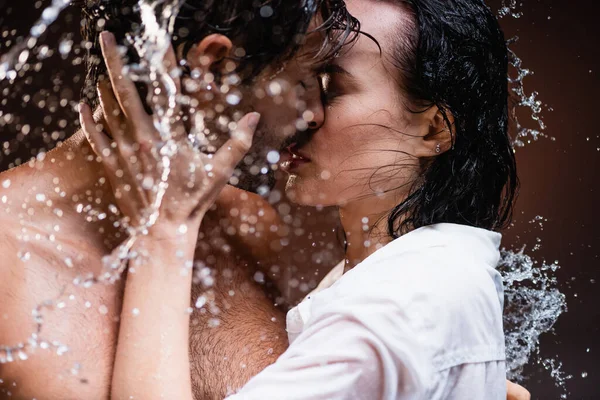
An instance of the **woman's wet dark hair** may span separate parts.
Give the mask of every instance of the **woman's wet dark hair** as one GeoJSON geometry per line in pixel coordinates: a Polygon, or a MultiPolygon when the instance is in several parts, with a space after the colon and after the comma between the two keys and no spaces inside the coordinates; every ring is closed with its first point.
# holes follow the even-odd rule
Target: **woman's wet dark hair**
{"type": "MultiPolygon", "coordinates": [[[[250,79],[257,75],[267,66],[283,62],[292,57],[302,44],[312,18],[319,15],[323,23],[315,30],[324,32],[324,39],[321,49],[314,57],[326,59],[337,53],[344,44],[352,42],[352,38],[359,29],[359,22],[348,13],[343,0],[184,0],[175,20],[172,42],[176,48],[182,47],[184,57],[195,42],[212,33],[220,33],[228,37],[238,46],[244,49],[246,55],[237,59],[239,71],[243,78],[250,79]]],[[[82,38],[88,42],[87,71],[86,85],[83,91],[83,98],[94,107],[98,104],[95,85],[106,73],[106,67],[102,58],[99,41],[99,31],[108,30],[115,34],[118,43],[126,43],[126,35],[138,33],[141,23],[140,16],[136,9],[138,0],[74,0],[73,4],[81,7],[83,12],[82,29],[82,38]]],[[[135,62],[136,55],[130,49],[128,57],[135,62]]]]}
{"type": "Polygon", "coordinates": [[[393,62],[401,73],[401,87],[411,103],[406,105],[411,112],[421,112],[436,105],[444,117],[453,137],[453,148],[433,159],[425,166],[425,171],[413,185],[409,196],[392,210],[388,218],[388,234],[395,238],[410,230],[437,223],[455,223],[496,230],[506,226],[510,222],[518,188],[515,157],[511,140],[508,133],[509,118],[508,107],[508,52],[505,39],[495,15],[481,0],[385,0],[402,6],[411,14],[414,26],[406,25],[400,26],[395,43],[393,62]]]}

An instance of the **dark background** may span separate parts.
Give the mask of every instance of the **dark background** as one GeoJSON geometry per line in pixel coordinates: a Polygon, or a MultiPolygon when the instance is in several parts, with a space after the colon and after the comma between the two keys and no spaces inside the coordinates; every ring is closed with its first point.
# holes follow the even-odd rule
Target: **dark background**
{"type": "MultiPolygon", "coordinates": [[[[524,14],[519,18],[506,17],[500,20],[507,37],[519,36],[519,41],[511,47],[523,60],[525,66],[536,73],[525,79],[526,92],[537,91],[544,105],[542,117],[547,127],[545,134],[554,139],[542,138],[517,150],[520,177],[522,185],[513,227],[505,232],[504,246],[519,249],[524,245],[531,250],[537,244],[541,245],[540,249],[529,254],[539,262],[557,262],[561,267],[556,273],[561,291],[566,295],[569,310],[558,319],[554,333],[542,336],[539,359],[554,358],[561,362],[564,374],[573,376],[566,383],[569,399],[600,399],[600,343],[599,274],[600,217],[596,209],[600,202],[600,193],[597,186],[600,163],[600,133],[597,129],[599,114],[596,97],[600,87],[599,36],[596,23],[597,15],[594,1],[526,0],[516,9],[524,14]],[[541,215],[543,224],[529,222],[541,215]]],[[[40,41],[54,52],[38,71],[28,71],[12,85],[0,81],[0,170],[27,160],[41,150],[50,148],[77,128],[77,117],[74,108],[78,102],[83,70],[82,65],[72,65],[78,54],[72,54],[64,60],[56,49],[62,40],[72,38],[77,45],[80,19],[76,10],[66,10],[40,41]],[[60,103],[60,99],[69,99],[68,103],[60,103]]],[[[49,1],[19,0],[0,0],[0,53],[4,54],[14,43],[14,38],[26,33],[49,1]]],[[[536,399],[559,399],[563,391],[556,387],[549,373],[539,364],[533,363],[526,368],[527,380],[525,384],[536,399]]],[[[331,213],[327,213],[328,224],[321,224],[314,211],[300,210],[295,213],[301,216],[308,230],[330,232],[331,213]]],[[[537,124],[524,114],[520,121],[527,126],[535,129],[537,124]]],[[[496,11],[500,6],[499,1],[492,1],[491,5],[496,11]]],[[[329,232],[326,240],[335,240],[329,232]]]]}

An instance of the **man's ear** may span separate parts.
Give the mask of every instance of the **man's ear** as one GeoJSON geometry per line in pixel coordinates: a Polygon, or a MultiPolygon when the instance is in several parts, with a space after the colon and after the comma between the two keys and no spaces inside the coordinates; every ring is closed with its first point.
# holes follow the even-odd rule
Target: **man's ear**
{"type": "Polygon", "coordinates": [[[420,158],[433,157],[452,149],[454,141],[455,130],[454,127],[454,118],[450,113],[446,112],[446,119],[437,106],[434,106],[421,114],[421,122],[424,126],[423,133],[416,148],[415,155],[420,158]]]}
{"type": "Polygon", "coordinates": [[[191,70],[198,69],[204,71],[209,71],[215,62],[217,62],[228,56],[233,46],[231,40],[222,34],[211,34],[202,39],[199,43],[193,45],[190,49],[186,57],[187,63],[191,70]]]}

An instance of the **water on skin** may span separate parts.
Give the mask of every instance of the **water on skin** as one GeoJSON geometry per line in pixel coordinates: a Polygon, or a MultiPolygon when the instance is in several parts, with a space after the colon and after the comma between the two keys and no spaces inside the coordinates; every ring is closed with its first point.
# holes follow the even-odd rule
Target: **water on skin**
{"type": "MultiPolygon", "coordinates": [[[[567,397],[565,384],[568,377],[560,369],[560,361],[553,359],[542,359],[539,350],[539,335],[551,330],[559,315],[566,310],[565,296],[559,292],[553,273],[559,267],[557,263],[540,264],[522,251],[503,250],[499,269],[504,277],[505,291],[505,316],[508,377],[519,382],[523,379],[523,367],[529,363],[542,364],[550,373],[556,384],[563,389],[563,398],[567,397]]],[[[172,110],[177,102],[189,105],[190,99],[176,97],[173,77],[163,68],[162,59],[170,44],[172,20],[178,11],[182,0],[162,1],[141,0],[139,4],[143,22],[141,31],[132,44],[140,56],[140,64],[128,66],[126,73],[135,79],[148,81],[147,77],[152,76],[161,83],[168,95],[167,108],[154,103],[154,124],[162,137],[162,144],[158,152],[163,168],[159,182],[146,182],[154,188],[154,201],[145,213],[146,217],[142,226],[137,228],[129,228],[130,237],[112,254],[105,257],[104,272],[97,276],[80,276],[72,283],[86,288],[99,283],[109,284],[116,281],[124,271],[128,259],[137,256],[131,252],[134,241],[155,222],[170,173],[170,161],[177,149],[171,137],[172,110]]],[[[49,50],[47,46],[35,53],[36,46],[40,48],[39,38],[69,4],[68,0],[53,0],[30,30],[30,34],[0,58],[0,81],[14,82],[20,69],[25,67],[34,54],[41,60],[49,50]]],[[[0,344],[0,363],[15,362],[27,362],[29,354],[37,349],[52,350],[58,355],[68,352],[68,345],[41,337],[45,313],[68,304],[69,295],[64,289],[62,295],[39,304],[32,312],[36,330],[19,344],[0,344]]],[[[537,92],[526,93],[523,80],[534,72],[524,68],[522,60],[510,50],[510,64],[513,70],[508,78],[513,92],[518,100],[517,105],[529,111],[538,128],[533,129],[516,121],[517,131],[513,144],[515,148],[547,136],[543,132],[546,128],[541,117],[543,108],[537,92]]],[[[203,147],[207,144],[206,133],[201,115],[197,115],[190,138],[195,147],[203,147]]],[[[520,17],[516,0],[504,1],[498,14],[500,18],[507,16],[520,17]]],[[[65,59],[77,46],[69,39],[64,39],[56,47],[65,59]]],[[[88,214],[90,222],[102,218],[93,208],[82,204],[80,212],[88,214]]],[[[241,99],[239,92],[233,91],[226,97],[229,104],[236,105],[241,99]]],[[[77,375],[82,366],[78,364],[73,367],[73,375],[77,375]]],[[[279,155],[269,153],[270,161],[277,162],[279,155]]],[[[65,259],[65,265],[68,269],[74,262],[70,259],[65,259]]],[[[224,127],[229,126],[230,121],[224,116],[222,123],[224,127]]],[[[4,189],[10,187],[11,181],[1,183],[4,189]]],[[[205,298],[199,298],[195,305],[206,302],[205,298]]],[[[106,313],[105,306],[100,305],[98,311],[106,313]]],[[[201,275],[206,268],[199,267],[197,272],[201,275]]],[[[23,260],[29,256],[25,253],[18,256],[23,260]]],[[[62,210],[56,209],[57,218],[61,216],[62,210]]],[[[145,310],[133,309],[135,315],[145,310]]],[[[119,212],[115,209],[111,211],[115,216],[119,212]]],[[[263,195],[269,197],[268,188],[263,195]]],[[[509,40],[510,46],[517,38],[509,40]]]]}

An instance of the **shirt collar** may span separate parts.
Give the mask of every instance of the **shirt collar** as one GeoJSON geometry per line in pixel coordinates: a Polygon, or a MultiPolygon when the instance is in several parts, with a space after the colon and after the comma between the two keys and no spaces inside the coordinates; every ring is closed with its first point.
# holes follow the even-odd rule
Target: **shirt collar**
{"type": "Polygon", "coordinates": [[[440,223],[418,228],[396,239],[387,245],[376,251],[360,263],[370,262],[380,260],[388,257],[392,254],[398,254],[399,251],[411,251],[440,246],[455,246],[460,249],[463,249],[471,255],[481,259],[487,264],[494,268],[497,266],[500,256],[499,251],[502,235],[499,233],[484,229],[470,226],[450,223],[440,223]]]}

